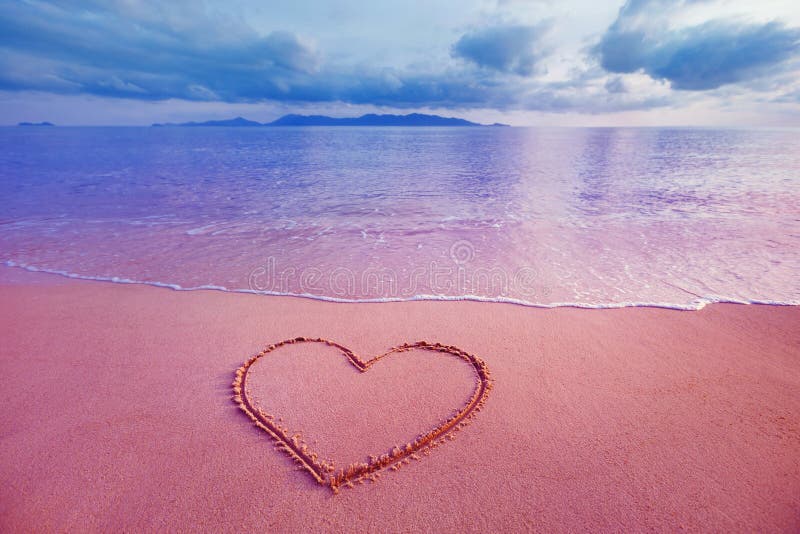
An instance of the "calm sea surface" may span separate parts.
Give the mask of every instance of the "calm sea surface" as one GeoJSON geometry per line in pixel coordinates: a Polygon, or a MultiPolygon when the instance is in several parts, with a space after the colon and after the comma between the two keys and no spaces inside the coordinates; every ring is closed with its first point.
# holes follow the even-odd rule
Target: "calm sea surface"
{"type": "Polygon", "coordinates": [[[219,289],[299,294],[332,299],[357,300],[467,297],[542,305],[572,304],[598,307],[643,304],[695,308],[712,301],[800,303],[800,130],[447,128],[316,128],[0,128],[0,260],[11,265],[82,277],[163,284],[178,288],[214,287],[219,289]]]}

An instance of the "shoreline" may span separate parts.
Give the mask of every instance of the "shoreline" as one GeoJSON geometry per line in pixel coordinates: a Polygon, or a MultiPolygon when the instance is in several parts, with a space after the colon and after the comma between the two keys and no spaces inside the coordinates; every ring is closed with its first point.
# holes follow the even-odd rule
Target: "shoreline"
{"type": "MultiPolygon", "coordinates": [[[[475,531],[501,528],[549,531],[590,530],[792,530],[800,522],[800,306],[714,304],[689,314],[670,309],[634,307],[612,309],[542,308],[463,301],[418,301],[391,303],[335,303],[292,297],[270,297],[215,291],[167,291],[151,286],[93,282],[6,268],[0,274],[1,371],[7,384],[0,393],[0,475],[7,483],[0,493],[0,523],[9,529],[253,530],[299,528],[312,531],[351,529],[475,531]],[[456,346],[482,359],[491,371],[494,389],[471,424],[423,458],[334,496],[295,466],[230,400],[236,367],[270,344],[299,336],[330,338],[366,360],[395,346],[422,340],[456,346]]],[[[321,453],[340,458],[361,448],[379,453],[437,421],[469,396],[463,368],[411,353],[385,360],[356,384],[341,360],[323,352],[294,353],[270,361],[253,382],[259,402],[275,402],[291,431],[300,429],[321,453]]]]}
{"type": "MultiPolygon", "coordinates": [[[[594,304],[571,302],[537,303],[509,297],[485,297],[477,295],[449,296],[445,295],[413,295],[409,297],[396,297],[351,299],[304,293],[294,293],[247,289],[232,289],[221,286],[207,285],[192,287],[185,287],[173,283],[154,281],[144,281],[125,278],[84,275],[61,270],[42,268],[6,259],[1,266],[6,269],[20,269],[28,272],[59,276],[68,279],[131,285],[140,285],[168,289],[176,291],[218,291],[226,293],[281,297],[299,298],[325,302],[351,304],[367,304],[440,301],[445,302],[478,302],[500,304],[510,304],[529,308],[546,309],[571,308],[580,309],[597,309],[650,308],[683,311],[698,311],[712,304],[764,305],[775,306],[800,306],[800,301],[744,300],[726,297],[701,297],[689,304],[646,302],[629,302],[594,304]]],[[[0,276],[0,284],[4,277],[0,276]]]]}

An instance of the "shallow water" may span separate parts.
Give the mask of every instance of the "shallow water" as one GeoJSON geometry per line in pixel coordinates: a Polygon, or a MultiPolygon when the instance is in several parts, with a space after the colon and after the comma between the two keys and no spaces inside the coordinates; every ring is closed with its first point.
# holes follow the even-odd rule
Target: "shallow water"
{"type": "Polygon", "coordinates": [[[800,304],[800,130],[439,128],[0,128],[0,259],[8,264],[82,277],[155,283],[177,288],[213,287],[221,289],[298,294],[341,300],[369,300],[465,297],[549,306],[565,304],[598,307],[650,304],[692,309],[714,300],[800,304]]]}

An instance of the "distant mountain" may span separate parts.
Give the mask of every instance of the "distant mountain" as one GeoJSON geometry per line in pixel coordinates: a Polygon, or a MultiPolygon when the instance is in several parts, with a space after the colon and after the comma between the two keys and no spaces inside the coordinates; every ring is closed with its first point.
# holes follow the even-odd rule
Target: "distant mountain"
{"type": "Polygon", "coordinates": [[[252,127],[265,126],[261,123],[248,120],[241,117],[237,117],[233,119],[223,120],[214,120],[202,122],[170,123],[156,123],[151,126],[156,127],[168,127],[172,126],[193,127],[207,127],[211,126],[224,127],[252,127]]]}
{"type": "Polygon", "coordinates": [[[432,115],[414,113],[406,115],[396,115],[386,114],[382,115],[368,114],[355,118],[336,118],[318,115],[307,116],[294,114],[286,115],[266,125],[269,126],[468,126],[472,127],[483,125],[458,118],[450,118],[432,115]]]}
{"type": "MultiPolygon", "coordinates": [[[[367,114],[360,117],[338,118],[320,115],[305,115],[289,114],[269,123],[260,123],[239,117],[234,119],[200,122],[153,124],[154,127],[175,126],[201,127],[207,126],[246,127],[264,126],[269,127],[292,126],[436,126],[459,127],[475,127],[484,125],[457,118],[452,118],[414,113],[405,115],[378,114],[367,114]]],[[[490,126],[507,126],[496,123],[490,126]]]]}
{"type": "Polygon", "coordinates": [[[33,126],[44,126],[49,127],[56,126],[52,123],[48,122],[33,123],[29,122],[21,122],[17,124],[19,125],[17,126],[26,126],[24,127],[33,126]]]}

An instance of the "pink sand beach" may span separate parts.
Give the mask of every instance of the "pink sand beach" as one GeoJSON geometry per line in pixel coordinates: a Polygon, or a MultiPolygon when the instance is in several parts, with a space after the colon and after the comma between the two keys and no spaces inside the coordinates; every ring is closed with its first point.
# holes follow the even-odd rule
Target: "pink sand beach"
{"type": "MultiPolygon", "coordinates": [[[[508,304],[465,302],[340,303],[206,291],[180,292],[154,287],[73,280],[3,268],[0,367],[4,383],[0,396],[0,525],[3,531],[272,531],[276,530],[465,531],[795,531],[800,519],[800,307],[714,304],[696,312],[634,307],[613,310],[537,309],[508,304]],[[420,341],[455,346],[485,362],[493,385],[480,412],[434,447],[335,494],[294,462],[231,401],[235,369],[269,345],[298,336],[331,339],[366,361],[394,346],[420,341]]],[[[295,344],[269,354],[254,364],[249,396],[322,457],[342,465],[385,453],[446,420],[470,398],[476,380],[472,368],[446,353],[412,349],[389,356],[360,374],[334,346],[295,344]]]]}
{"type": "Polygon", "coordinates": [[[0,2],[0,533],[284,533],[479,533],[800,532],[800,1],[488,0],[427,2],[64,0],[0,2]]]}

